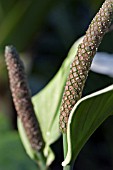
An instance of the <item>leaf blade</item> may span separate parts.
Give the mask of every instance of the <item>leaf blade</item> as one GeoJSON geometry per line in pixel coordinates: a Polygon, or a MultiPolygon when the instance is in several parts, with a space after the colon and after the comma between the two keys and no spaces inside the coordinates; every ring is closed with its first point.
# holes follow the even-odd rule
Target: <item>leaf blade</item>
{"type": "MultiPolygon", "coordinates": [[[[47,159],[47,166],[49,163],[49,166],[54,159],[54,155],[50,147],[50,145],[56,141],[60,136],[59,123],[59,115],[62,96],[68,73],[69,73],[70,65],[77,51],[78,46],[82,40],[84,38],[82,37],[76,41],[69,52],[69,53],[58,72],[52,80],[47,84],[45,88],[40,91],[39,93],[32,97],[32,101],[34,106],[36,116],[39,122],[42,132],[43,137],[45,142],[44,154],[47,159]]],[[[21,122],[18,117],[18,126],[21,138],[23,142],[24,148],[25,146],[26,151],[30,157],[36,161],[36,156],[34,156],[38,153],[34,153],[29,144],[29,142],[26,135],[21,122]]]]}
{"type": "Polygon", "coordinates": [[[79,100],[72,110],[71,114],[70,114],[68,126],[67,135],[68,147],[68,151],[65,159],[62,163],[63,166],[65,166],[71,162],[73,160],[75,160],[80,151],[84,145],[93,133],[101,124],[107,117],[113,114],[113,108],[112,104],[113,98],[113,85],[110,86],[104,89],[100,90],[85,97],[79,100]],[[94,114],[91,113],[96,113],[94,114]],[[106,102],[107,100],[107,104],[106,102]],[[84,114],[83,112],[84,110],[84,114]]]}
{"type": "Polygon", "coordinates": [[[43,136],[45,140],[49,145],[53,143],[57,139],[60,134],[59,129],[59,113],[61,102],[62,97],[68,73],[69,73],[70,65],[70,64],[74,57],[77,51],[77,48],[80,42],[82,41],[83,37],[82,37],[76,42],[69,52],[68,56],[67,57],[63,63],[59,71],[58,72],[48,85],[39,93],[32,98],[36,115],[39,120],[40,125],[43,132],[43,136]],[[55,138],[56,139],[51,140],[52,138],[51,139],[52,134],[55,138]],[[51,130],[52,131],[51,135],[48,136],[51,130]],[[46,113],[48,110],[48,116],[46,113]],[[59,85],[60,83],[60,87],[59,85]],[[56,135],[55,133],[56,131],[56,135]],[[44,106],[46,107],[43,107],[44,106]]]}

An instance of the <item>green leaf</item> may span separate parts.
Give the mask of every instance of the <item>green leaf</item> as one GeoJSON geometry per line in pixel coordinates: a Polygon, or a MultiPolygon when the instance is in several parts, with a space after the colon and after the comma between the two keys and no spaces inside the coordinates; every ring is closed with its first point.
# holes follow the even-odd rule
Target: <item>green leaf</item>
{"type": "Polygon", "coordinates": [[[19,116],[17,122],[18,120],[18,131],[19,129],[21,139],[25,148],[28,155],[33,159],[35,159],[35,153],[31,147],[31,146],[26,135],[23,125],[21,122],[21,118],[20,120],[19,116]]]}
{"type": "MultiPolygon", "coordinates": [[[[74,44],[74,48],[71,49],[68,55],[57,74],[55,76],[45,88],[39,93],[35,95],[32,99],[34,106],[35,112],[41,128],[44,140],[46,145],[45,146],[44,153],[47,158],[47,164],[49,164],[53,161],[54,157],[52,152],[50,148],[50,145],[56,141],[59,137],[60,136],[59,125],[59,113],[62,97],[64,88],[68,74],[69,74],[70,64],[74,57],[74,54],[75,53],[77,52],[77,48],[79,44],[82,40],[82,38],[81,38],[74,44]],[[73,49],[74,51],[74,53],[73,54],[73,49]]],[[[28,140],[23,129],[21,121],[18,121],[18,125],[20,134],[26,151],[32,159],[36,159],[32,150],[28,142],[28,140]]]]}
{"type": "Polygon", "coordinates": [[[67,135],[68,149],[66,157],[62,165],[65,166],[69,164],[74,161],[82,148],[87,141],[93,133],[103,122],[103,121],[111,115],[113,114],[113,85],[110,86],[97,92],[91,94],[85,97],[84,97],[77,102],[71,112],[69,119],[68,127],[67,131],[67,135]]]}
{"type": "MultiPolygon", "coordinates": [[[[49,145],[55,142],[58,138],[60,134],[59,129],[59,112],[64,88],[68,74],[69,74],[70,64],[73,58],[74,58],[72,49],[69,53],[67,58],[65,60],[57,74],[55,76],[47,86],[39,93],[33,97],[33,102],[36,114],[37,117],[40,123],[40,124],[45,142],[49,145]]],[[[81,37],[74,45],[74,51],[76,54],[77,48],[82,39],[81,37]]]]}
{"type": "MultiPolygon", "coordinates": [[[[35,152],[32,148],[26,135],[25,131],[23,127],[23,123],[22,125],[20,118],[18,118],[18,127],[20,134],[21,139],[27,153],[30,157],[32,159],[36,161],[40,159],[38,153],[35,152]]],[[[47,156],[46,165],[49,166],[54,159],[54,155],[51,149],[47,144],[44,149],[44,154],[46,158],[47,156]]]]}

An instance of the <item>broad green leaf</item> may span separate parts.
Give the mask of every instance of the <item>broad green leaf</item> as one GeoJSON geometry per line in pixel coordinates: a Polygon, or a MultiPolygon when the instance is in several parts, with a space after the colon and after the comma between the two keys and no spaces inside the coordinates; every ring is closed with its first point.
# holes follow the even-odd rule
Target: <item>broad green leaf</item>
{"type": "MultiPolygon", "coordinates": [[[[69,53],[67,58],[65,60],[57,74],[55,76],[45,88],[39,93],[33,97],[33,102],[36,114],[37,117],[40,123],[40,124],[45,142],[49,145],[56,141],[58,138],[60,134],[59,129],[59,113],[62,97],[67,77],[69,73],[70,65],[71,62],[74,57],[73,54],[74,54],[72,50],[73,50],[73,47],[72,49],[69,53]]],[[[76,53],[77,49],[78,46],[82,39],[81,37],[74,45],[74,52],[76,53]]]]}
{"type": "MultiPolygon", "coordinates": [[[[64,88],[68,74],[69,74],[70,64],[72,61],[74,57],[74,54],[76,54],[78,45],[82,40],[82,38],[80,38],[74,45],[74,46],[70,51],[67,58],[65,60],[57,74],[55,76],[45,88],[39,93],[35,95],[32,99],[34,106],[35,111],[38,121],[39,121],[43,136],[46,146],[46,147],[44,150],[44,155],[50,159],[47,159],[47,164],[50,164],[53,160],[53,154],[49,146],[53,143],[58,139],[60,135],[59,126],[59,113],[62,97],[64,88]]],[[[22,138],[22,140],[27,152],[31,158],[35,159],[34,157],[34,153],[30,147],[28,143],[28,140],[23,129],[21,121],[18,121],[18,125],[20,134],[22,138]]]]}
{"type": "MultiPolygon", "coordinates": [[[[60,69],[56,75],[46,87],[39,93],[33,97],[33,102],[35,110],[38,120],[39,120],[43,135],[45,142],[49,145],[56,141],[58,138],[60,134],[59,129],[59,111],[60,107],[65,84],[67,77],[67,76],[69,73],[70,64],[73,58],[72,51],[71,51],[66,59],[62,65],[60,69]]],[[[76,43],[74,47],[75,52],[76,54],[78,44],[82,41],[81,40],[80,38],[76,43]]]]}
{"type": "Polygon", "coordinates": [[[113,114],[113,85],[111,85],[111,86],[91,94],[85,97],[84,97],[77,102],[71,112],[69,119],[68,127],[67,131],[67,135],[68,147],[67,155],[62,165],[65,166],[70,163],[70,162],[75,160],[80,151],[84,145],[93,133],[103,122],[109,116],[113,114]]]}

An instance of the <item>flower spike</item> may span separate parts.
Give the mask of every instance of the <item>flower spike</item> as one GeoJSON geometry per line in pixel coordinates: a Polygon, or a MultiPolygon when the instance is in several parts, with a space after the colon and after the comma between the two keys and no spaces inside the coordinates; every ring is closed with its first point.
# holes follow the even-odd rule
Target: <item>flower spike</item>
{"type": "Polygon", "coordinates": [[[60,130],[65,133],[66,133],[67,129],[68,118],[71,111],[73,107],[80,98],[81,98],[84,85],[87,78],[90,67],[94,56],[105,34],[108,30],[111,24],[111,23],[113,16],[113,0],[105,0],[105,1],[99,11],[94,18],[89,26],[88,31],[87,29],[86,34],[84,37],[83,42],[79,45],[77,53],[71,65],[70,70],[69,76],[68,76],[64,92],[61,105],[60,114],[60,123],[59,121],[60,126],[60,130]]]}
{"type": "Polygon", "coordinates": [[[31,100],[30,90],[29,89],[26,76],[24,69],[24,66],[22,62],[19,57],[19,56],[16,50],[13,46],[6,46],[5,51],[5,58],[8,71],[9,79],[10,83],[10,87],[14,103],[17,113],[22,122],[24,128],[29,141],[33,150],[38,151],[39,151],[44,147],[44,143],[39,125],[39,124],[35,115],[35,114],[31,100]]]}

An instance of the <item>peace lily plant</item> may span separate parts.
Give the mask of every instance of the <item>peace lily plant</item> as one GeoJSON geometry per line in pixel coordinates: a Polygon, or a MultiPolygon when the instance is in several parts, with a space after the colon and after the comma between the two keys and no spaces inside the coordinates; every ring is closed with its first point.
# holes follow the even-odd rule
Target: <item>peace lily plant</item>
{"type": "Polygon", "coordinates": [[[102,123],[108,117],[113,114],[113,85],[84,97],[82,97],[82,93],[88,74],[94,56],[105,34],[109,31],[113,15],[113,0],[105,0],[105,1],[99,11],[94,18],[89,26],[88,30],[86,32],[85,36],[76,41],[69,52],[67,57],[58,72],[48,85],[37,94],[31,98],[30,92],[23,64],[19,57],[19,55],[16,50],[13,46],[6,46],[5,50],[5,54],[6,64],[7,65],[11,91],[13,99],[18,116],[18,127],[21,138],[27,153],[36,162],[38,167],[42,170],[47,170],[55,158],[55,156],[50,146],[52,144],[59,138],[62,133],[63,139],[64,160],[62,164],[64,170],[68,170],[73,169],[73,164],[79,153],[82,148],[87,141],[93,133],[102,123]]]}

